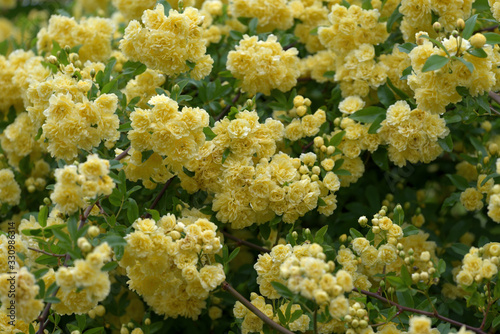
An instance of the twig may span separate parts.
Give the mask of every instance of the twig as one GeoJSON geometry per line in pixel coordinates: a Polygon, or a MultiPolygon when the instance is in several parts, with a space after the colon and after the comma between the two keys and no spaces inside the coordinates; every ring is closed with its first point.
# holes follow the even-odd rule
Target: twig
{"type": "Polygon", "coordinates": [[[496,110],[496,109],[491,106],[490,105],[491,112],[492,110],[495,114],[500,115],[500,112],[496,110]]]}
{"type": "Polygon", "coordinates": [[[131,146],[128,147],[128,148],[117,156],[116,155],[115,160],[119,160],[118,161],[124,158],[128,155],[128,153],[131,148],[131,146]]]}
{"type": "Polygon", "coordinates": [[[481,328],[473,327],[465,324],[443,316],[436,312],[430,312],[408,307],[399,304],[382,296],[372,292],[356,288],[352,290],[366,295],[382,301],[396,307],[399,311],[403,312],[405,311],[424,315],[429,317],[433,317],[449,323],[455,326],[460,327],[465,326],[469,330],[473,331],[479,334],[487,334],[481,328]]]}
{"type": "Polygon", "coordinates": [[[298,42],[298,40],[295,41],[283,47],[283,51],[284,49],[285,51],[295,46],[298,42]]]}
{"type": "Polygon", "coordinates": [[[268,317],[263,313],[255,306],[234,289],[228,282],[224,281],[222,284],[222,289],[226,290],[252,312],[256,315],[265,323],[270,327],[277,331],[281,333],[288,334],[294,334],[294,333],[278,324],[268,317]]]}
{"type": "MultiPolygon", "coordinates": [[[[172,178],[171,178],[167,181],[162,189],[153,202],[150,208],[150,210],[153,210],[156,206],[162,197],[173,181],[175,177],[174,175],[172,178]]],[[[151,217],[150,213],[147,213],[143,215],[142,218],[149,218],[151,217]]]]}
{"type": "Polygon", "coordinates": [[[479,29],[473,33],[475,33],[487,31],[493,31],[500,26],[497,24],[492,26],[479,29]]]}
{"type": "Polygon", "coordinates": [[[52,253],[39,249],[31,247],[29,247],[27,248],[36,252],[42,253],[50,256],[59,257],[64,257],[67,255],[65,254],[58,254],[52,253]]]}
{"type": "Polygon", "coordinates": [[[491,91],[488,94],[490,98],[491,98],[495,101],[500,104],[500,95],[497,94],[491,91]]]}
{"type": "Polygon", "coordinates": [[[227,105],[223,110],[215,119],[215,121],[218,121],[224,117],[230,109],[237,101],[240,98],[241,94],[241,90],[239,90],[237,94],[233,99],[231,103],[232,104],[227,105]]]}
{"type": "Polygon", "coordinates": [[[314,143],[314,141],[312,141],[310,142],[306,145],[302,147],[302,153],[306,152],[314,143]]]}
{"type": "Polygon", "coordinates": [[[234,236],[225,231],[222,231],[223,235],[228,238],[234,241],[239,245],[244,245],[248,247],[259,251],[263,253],[268,253],[272,251],[268,249],[263,247],[241,239],[234,236]]]}

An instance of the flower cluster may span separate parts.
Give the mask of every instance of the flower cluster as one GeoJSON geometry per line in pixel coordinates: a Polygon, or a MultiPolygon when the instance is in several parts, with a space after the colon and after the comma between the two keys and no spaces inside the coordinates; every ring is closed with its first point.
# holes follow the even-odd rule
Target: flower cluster
{"type": "Polygon", "coordinates": [[[471,286],[474,282],[481,283],[485,280],[492,280],[497,275],[500,262],[500,243],[496,242],[491,242],[480,248],[471,247],[469,251],[464,257],[460,270],[456,273],[455,280],[457,283],[465,286],[471,286]]]}
{"type": "Polygon", "coordinates": [[[257,32],[270,32],[275,29],[286,30],[293,26],[293,21],[292,12],[286,0],[232,0],[229,9],[234,17],[243,17],[258,18],[257,32]]]}
{"type": "Polygon", "coordinates": [[[300,19],[300,23],[296,24],[294,30],[294,34],[298,37],[300,42],[305,44],[307,51],[313,53],[324,50],[325,48],[321,43],[317,34],[311,34],[311,32],[321,26],[326,26],[329,24],[328,17],[329,10],[321,1],[307,1],[295,0],[290,2],[290,6],[294,18],[300,19]]]}
{"type": "MultiPolygon", "coordinates": [[[[498,57],[494,56],[493,49],[490,45],[484,45],[483,49],[487,56],[483,58],[472,55],[466,51],[471,47],[471,42],[462,38],[450,36],[449,38],[444,38],[442,44],[447,50],[450,56],[458,56],[463,55],[463,59],[473,65],[474,71],[471,73],[467,66],[463,62],[456,60],[449,61],[448,64],[436,71],[422,71],[424,65],[429,57],[434,55],[443,56],[447,56],[444,50],[439,47],[433,45],[431,41],[421,38],[422,43],[411,51],[409,55],[414,73],[408,77],[408,84],[414,92],[415,98],[419,108],[428,112],[435,114],[441,114],[445,112],[445,107],[450,103],[456,103],[461,101],[462,97],[456,90],[457,86],[468,88],[471,96],[476,96],[481,95],[491,90],[497,81],[496,74],[492,69],[494,63],[498,63],[498,57]]],[[[416,35],[426,34],[422,32],[416,35]]]]}
{"type": "MultiPolygon", "coordinates": [[[[0,275],[0,300],[2,304],[1,311],[9,314],[8,308],[11,304],[15,304],[15,317],[26,322],[31,322],[37,318],[43,307],[44,303],[39,299],[35,299],[39,291],[39,286],[36,284],[34,275],[30,273],[26,267],[22,267],[14,275],[5,273],[5,274],[0,275]],[[15,295],[15,299],[11,299],[12,291],[14,291],[15,295]]],[[[10,273],[13,270],[9,270],[10,273]]]]}
{"type": "Polygon", "coordinates": [[[139,19],[142,15],[144,11],[149,9],[153,9],[157,1],[155,0],[138,1],[132,0],[112,0],[112,4],[116,7],[125,18],[130,20],[135,19],[139,19]]]}
{"type": "Polygon", "coordinates": [[[190,70],[189,62],[193,64],[190,74],[196,80],[200,80],[209,74],[212,68],[213,60],[210,56],[205,54],[206,48],[200,25],[203,19],[196,8],[188,7],[182,14],[174,10],[170,10],[168,17],[164,14],[164,5],[158,4],[154,10],[145,10],[141,19],[145,27],[135,20],[131,21],[127,27],[123,38],[120,42],[120,48],[126,56],[133,60],[140,61],[145,64],[151,69],[160,71],[171,77],[190,70]]]}
{"type": "Polygon", "coordinates": [[[112,259],[112,250],[108,244],[105,242],[94,248],[86,257],[85,260],[81,259],[74,260],[74,267],[60,267],[55,273],[51,270],[43,276],[46,282],[46,286],[50,286],[54,280],[60,288],[56,296],[61,302],[53,305],[54,310],[59,314],[79,314],[88,312],[96,306],[98,302],[102,301],[107,297],[110,291],[111,284],[108,272],[100,271],[104,264],[112,259]]]}
{"type": "Polygon", "coordinates": [[[179,112],[177,102],[164,95],[156,95],[148,101],[154,107],[151,109],[146,109],[136,108],[130,115],[132,129],[128,134],[132,147],[137,151],[142,152],[151,150],[156,153],[162,156],[166,156],[166,161],[170,169],[178,174],[183,168],[194,169],[195,158],[198,151],[205,141],[204,127],[208,126],[208,115],[205,110],[198,108],[185,107],[179,112]]]}
{"type": "Polygon", "coordinates": [[[442,149],[437,140],[446,137],[449,132],[444,119],[420,109],[412,109],[406,101],[398,101],[388,108],[386,118],[383,122],[379,134],[388,145],[388,151],[389,159],[399,166],[404,166],[407,162],[416,163],[420,161],[428,163],[437,158],[442,151],[442,149]]]}
{"type": "Polygon", "coordinates": [[[82,62],[89,61],[104,61],[109,58],[111,51],[111,43],[115,28],[113,22],[109,19],[94,17],[83,19],[79,23],[73,18],[58,15],[54,15],[50,18],[48,27],[41,29],[38,34],[37,48],[41,51],[51,52],[54,40],[62,47],[68,46],[70,47],[81,46],[78,53],[82,62]]]}
{"type": "Polygon", "coordinates": [[[285,138],[293,141],[297,141],[303,138],[313,136],[319,133],[320,128],[322,124],[326,123],[326,115],[325,110],[319,109],[313,114],[307,114],[309,115],[302,114],[302,109],[307,107],[303,105],[298,107],[296,112],[298,117],[294,118],[285,128],[285,138]]]}
{"type": "Polygon", "coordinates": [[[221,247],[220,238],[216,235],[217,226],[206,219],[192,216],[177,219],[174,215],[170,214],[162,217],[157,223],[151,219],[138,219],[133,225],[134,231],[125,237],[127,243],[124,254],[119,263],[121,267],[125,268],[129,279],[128,283],[130,288],[140,294],[156,313],[175,318],[180,315],[196,320],[206,305],[205,300],[214,289],[224,281],[225,275],[221,264],[215,264],[214,255],[220,251],[221,247]]]}
{"type": "MultiPolygon", "coordinates": [[[[262,333],[263,327],[263,321],[242,304],[241,302],[237,301],[234,306],[233,313],[236,318],[243,319],[241,325],[241,331],[245,334],[254,332],[258,332],[262,333]]],[[[250,298],[251,304],[254,306],[267,316],[280,324],[280,320],[278,315],[274,313],[273,305],[267,304],[263,296],[260,296],[256,293],[252,292],[250,298]]],[[[287,324],[290,330],[304,332],[309,328],[310,318],[303,313],[299,318],[287,324]]],[[[290,310],[291,314],[297,311],[302,310],[299,304],[292,304],[290,310]]],[[[278,308],[284,315],[289,304],[290,303],[285,303],[278,308]]]]}
{"type": "Polygon", "coordinates": [[[78,165],[78,167],[74,165],[68,165],[55,171],[56,183],[54,191],[51,195],[51,200],[56,204],[56,208],[67,214],[73,213],[80,209],[85,207],[87,199],[92,199],[101,195],[110,195],[115,186],[114,182],[109,175],[109,160],[100,159],[97,155],[89,155],[86,162],[78,165]]]}
{"type": "MultiPolygon", "coordinates": [[[[156,188],[157,184],[164,183],[174,175],[169,171],[167,158],[163,158],[157,153],[152,153],[144,162],[143,153],[133,148],[131,148],[128,153],[127,157],[122,160],[124,165],[123,169],[125,172],[127,179],[135,182],[141,179],[145,188],[150,189],[156,188]]],[[[123,151],[119,149],[115,149],[118,156],[123,151]]]]}
{"type": "Polygon", "coordinates": [[[251,36],[245,35],[239,43],[234,51],[229,51],[227,59],[227,68],[235,78],[242,80],[241,85],[242,90],[252,96],[259,92],[269,96],[272,89],[278,89],[285,92],[294,87],[300,74],[298,53],[297,49],[291,48],[285,51],[274,35],[269,35],[266,41],[259,41],[257,36],[251,36]]]}
{"type": "Polygon", "coordinates": [[[157,94],[155,89],[160,87],[165,81],[165,76],[158,72],[150,69],[147,69],[145,72],[139,75],[134,79],[129,81],[126,86],[124,92],[129,102],[136,97],[140,97],[140,100],[135,104],[141,108],[147,108],[147,103],[151,98],[157,94]]]}
{"type": "Polygon", "coordinates": [[[0,169],[0,203],[6,203],[12,206],[19,204],[20,201],[21,189],[15,179],[15,176],[12,170],[8,169],[0,169]]]}

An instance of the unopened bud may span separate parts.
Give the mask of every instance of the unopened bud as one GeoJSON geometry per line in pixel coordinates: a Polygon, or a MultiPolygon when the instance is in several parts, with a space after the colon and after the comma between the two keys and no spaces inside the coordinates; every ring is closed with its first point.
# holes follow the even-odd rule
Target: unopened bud
{"type": "Polygon", "coordinates": [[[433,28],[436,33],[439,33],[441,30],[441,24],[439,22],[435,22],[433,25],[433,28]]]}
{"type": "Polygon", "coordinates": [[[486,38],[483,34],[479,33],[475,33],[469,40],[471,44],[474,48],[482,48],[486,43],[486,38]]]}
{"type": "Polygon", "coordinates": [[[461,18],[460,17],[457,21],[456,25],[458,30],[461,31],[463,31],[465,28],[465,23],[463,19],[461,18]]]}

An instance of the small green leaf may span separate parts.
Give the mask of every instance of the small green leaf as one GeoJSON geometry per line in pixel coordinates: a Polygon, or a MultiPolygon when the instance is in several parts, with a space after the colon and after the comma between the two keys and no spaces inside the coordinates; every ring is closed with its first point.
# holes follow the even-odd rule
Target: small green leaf
{"type": "Polygon", "coordinates": [[[254,17],[256,18],[252,18],[248,24],[248,30],[250,35],[255,35],[257,32],[258,18],[254,17]]]}
{"type": "Polygon", "coordinates": [[[472,16],[465,22],[465,27],[462,33],[462,37],[467,40],[472,36],[478,15],[479,14],[476,14],[472,16]]]}
{"type": "Polygon", "coordinates": [[[385,171],[389,170],[388,153],[386,148],[378,146],[380,147],[371,155],[372,159],[376,165],[380,168],[385,171]]]}
{"type": "Polygon", "coordinates": [[[467,67],[471,74],[474,70],[474,65],[470,62],[461,57],[454,57],[452,58],[461,62],[467,67]]]}
{"type": "Polygon", "coordinates": [[[206,140],[210,140],[210,141],[214,139],[217,135],[214,133],[210,127],[204,127],[203,129],[204,135],[205,133],[206,140]]]}
{"type": "Polygon", "coordinates": [[[425,72],[437,70],[441,68],[447,64],[451,60],[447,57],[442,56],[438,55],[431,55],[427,60],[423,66],[422,68],[422,72],[425,72]]]}
{"type": "Polygon", "coordinates": [[[492,45],[496,44],[500,44],[500,34],[495,33],[491,32],[486,32],[482,34],[486,37],[486,44],[490,44],[492,45]]]}
{"type": "Polygon", "coordinates": [[[443,274],[446,270],[446,264],[445,260],[441,259],[438,262],[437,270],[439,275],[443,274]]]}
{"type": "Polygon", "coordinates": [[[357,230],[353,228],[351,228],[349,229],[350,235],[351,235],[353,239],[358,238],[362,238],[364,237],[362,233],[357,230]]]}
{"type": "Polygon", "coordinates": [[[468,246],[464,244],[460,243],[453,243],[451,247],[451,248],[454,252],[462,257],[466,255],[469,251],[470,250],[468,246]]]}
{"type": "Polygon", "coordinates": [[[406,285],[401,277],[393,276],[388,276],[387,275],[386,280],[399,291],[404,291],[408,289],[406,285]]]}
{"type": "Polygon", "coordinates": [[[368,134],[376,134],[378,130],[382,127],[381,123],[385,120],[385,115],[379,115],[373,122],[370,126],[368,130],[368,134]]]}
{"type": "Polygon", "coordinates": [[[398,45],[399,52],[400,51],[409,54],[416,46],[417,48],[417,44],[408,42],[401,45],[398,45]]]}
{"type": "Polygon", "coordinates": [[[405,237],[408,236],[418,234],[420,230],[416,227],[413,225],[409,225],[404,228],[403,229],[403,233],[405,237]]]}
{"type": "Polygon", "coordinates": [[[322,244],[324,240],[324,236],[326,233],[328,229],[328,225],[326,225],[324,226],[316,232],[314,240],[315,243],[322,244]]]}
{"type": "Polygon", "coordinates": [[[359,122],[366,123],[373,123],[380,115],[385,116],[386,112],[386,109],[384,108],[374,106],[370,106],[370,107],[365,108],[358,111],[354,113],[349,116],[350,118],[359,122]]]}
{"type": "Polygon", "coordinates": [[[406,265],[402,265],[401,268],[401,277],[403,281],[406,286],[411,286],[412,284],[412,280],[407,268],[406,265]]]}
{"type": "Polygon", "coordinates": [[[279,320],[282,325],[286,325],[287,323],[286,319],[280,308],[278,308],[277,311],[279,320]]]}
{"type": "MultiPolygon", "coordinates": [[[[289,322],[291,323],[297,320],[303,315],[303,312],[300,308],[299,310],[296,310],[291,316],[289,322]]],[[[290,303],[291,305],[291,302],[290,303]]]]}
{"type": "Polygon", "coordinates": [[[146,210],[151,216],[155,221],[159,221],[160,219],[160,215],[158,211],[153,209],[146,209],[146,210]]]}
{"type": "Polygon", "coordinates": [[[346,132],[345,131],[341,131],[333,136],[332,137],[329,142],[330,145],[336,147],[340,144],[346,132]]]}
{"type": "Polygon", "coordinates": [[[40,210],[39,214],[38,215],[38,223],[43,227],[45,227],[47,223],[48,214],[49,210],[47,206],[44,205],[40,210]]]}
{"type": "Polygon", "coordinates": [[[386,25],[386,30],[389,34],[392,30],[392,28],[395,22],[396,22],[403,17],[403,14],[400,13],[399,9],[401,5],[399,4],[388,19],[386,25]]]}
{"type": "Polygon", "coordinates": [[[294,297],[293,291],[292,293],[286,286],[281,283],[277,282],[271,282],[271,284],[278,293],[283,297],[291,299],[294,297]]]}
{"type": "Polygon", "coordinates": [[[235,249],[234,249],[229,256],[227,260],[227,262],[231,262],[238,254],[240,252],[240,248],[239,247],[235,249]]]}
{"type": "Polygon", "coordinates": [[[487,58],[488,56],[486,52],[481,48],[471,48],[467,50],[468,53],[476,57],[481,58],[487,58]]]}
{"type": "Polygon", "coordinates": [[[462,191],[469,187],[469,184],[466,179],[462,176],[455,174],[446,174],[446,175],[450,180],[457,188],[457,189],[462,191]]]}
{"type": "Polygon", "coordinates": [[[193,70],[195,68],[196,64],[197,63],[187,60],[186,61],[186,65],[190,68],[188,69],[193,70]]]}
{"type": "Polygon", "coordinates": [[[229,148],[226,148],[223,153],[222,158],[222,162],[223,164],[231,152],[229,148]]]}
{"type": "Polygon", "coordinates": [[[118,263],[116,261],[112,261],[105,264],[101,269],[101,271],[106,272],[110,271],[114,269],[118,266],[118,263]]]}
{"type": "Polygon", "coordinates": [[[185,167],[183,167],[183,171],[186,175],[190,177],[194,177],[195,176],[195,172],[193,172],[189,170],[185,167]]]}
{"type": "Polygon", "coordinates": [[[139,209],[136,201],[132,198],[128,198],[128,202],[127,217],[130,224],[134,223],[135,221],[139,216],[139,209]]]}
{"type": "Polygon", "coordinates": [[[60,303],[61,301],[60,299],[54,296],[51,296],[44,298],[44,302],[54,304],[60,303]]]}
{"type": "Polygon", "coordinates": [[[446,152],[451,152],[453,149],[453,141],[450,132],[450,134],[447,135],[447,137],[438,139],[438,142],[442,149],[446,152]]]}

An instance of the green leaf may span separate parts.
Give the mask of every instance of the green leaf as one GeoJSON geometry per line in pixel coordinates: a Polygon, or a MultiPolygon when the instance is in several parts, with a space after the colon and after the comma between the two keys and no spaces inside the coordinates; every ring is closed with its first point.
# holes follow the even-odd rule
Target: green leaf
{"type": "Polygon", "coordinates": [[[160,219],[160,215],[158,211],[153,209],[146,209],[146,210],[151,216],[155,221],[159,221],[160,219]]]}
{"type": "Polygon", "coordinates": [[[132,198],[128,198],[128,202],[127,217],[130,224],[134,223],[137,218],[139,217],[139,209],[136,201],[132,198]]]}
{"type": "Polygon", "coordinates": [[[197,63],[187,60],[186,61],[186,65],[190,68],[188,69],[193,70],[195,68],[196,64],[197,63]]]}
{"type": "MultiPolygon", "coordinates": [[[[296,310],[291,316],[289,322],[291,323],[297,320],[303,315],[303,312],[300,308],[299,310],[296,310]]],[[[290,303],[291,305],[291,302],[290,303]]]]}
{"type": "Polygon", "coordinates": [[[382,127],[381,124],[385,119],[386,118],[385,115],[379,115],[373,122],[370,126],[368,130],[368,134],[376,134],[378,130],[382,127]]]}
{"type": "Polygon", "coordinates": [[[407,307],[414,308],[414,303],[413,298],[410,291],[406,289],[402,289],[404,290],[397,291],[396,294],[399,304],[400,304],[407,307]]]}
{"type": "Polygon", "coordinates": [[[44,205],[40,210],[39,214],[38,215],[38,223],[43,227],[45,227],[47,223],[48,214],[49,210],[47,206],[44,205]]]}
{"type": "Polygon", "coordinates": [[[496,177],[500,176],[500,174],[496,173],[493,173],[488,175],[482,180],[484,181],[482,181],[480,186],[484,186],[488,180],[489,180],[496,177]]]}
{"type": "Polygon", "coordinates": [[[408,289],[406,285],[401,277],[393,276],[388,276],[387,275],[386,280],[399,291],[404,291],[408,289]]]}
{"type": "Polygon", "coordinates": [[[248,27],[249,35],[256,35],[257,32],[258,18],[254,17],[256,18],[252,18],[248,24],[248,27]]]}
{"type": "Polygon", "coordinates": [[[280,308],[278,308],[277,311],[279,320],[282,325],[286,325],[287,323],[286,319],[280,308]]]}
{"type": "Polygon", "coordinates": [[[86,326],[86,315],[79,314],[75,314],[75,318],[76,318],[78,324],[78,328],[82,333],[86,326]]]}
{"type": "Polygon", "coordinates": [[[291,316],[291,312],[292,302],[289,302],[285,311],[286,324],[287,323],[288,323],[291,316]]]}
{"type": "Polygon", "coordinates": [[[455,56],[452,58],[461,62],[467,67],[471,74],[474,70],[474,65],[470,62],[461,57],[455,57],[455,56]]]}
{"type": "Polygon", "coordinates": [[[238,254],[240,251],[240,247],[239,247],[235,249],[234,249],[228,257],[227,262],[229,262],[233,260],[238,254]]]}
{"type": "Polygon", "coordinates": [[[334,79],[336,72],[334,71],[326,71],[323,75],[323,77],[330,79],[334,79]]]}
{"type": "Polygon", "coordinates": [[[283,297],[291,299],[294,297],[293,291],[292,293],[286,286],[281,283],[277,282],[271,282],[271,284],[278,293],[283,297]]]}
{"type": "Polygon", "coordinates": [[[89,329],[88,330],[83,333],[85,334],[101,334],[105,333],[103,327],[99,327],[95,328],[89,329]]]}
{"type": "Polygon", "coordinates": [[[194,177],[195,176],[195,172],[193,172],[189,170],[185,167],[183,167],[183,171],[186,175],[190,177],[194,177]]]}
{"type": "Polygon", "coordinates": [[[443,274],[446,270],[446,263],[444,259],[439,259],[437,269],[437,271],[439,275],[443,274]]]}
{"type": "Polygon", "coordinates": [[[403,13],[402,15],[399,11],[400,6],[400,3],[390,16],[387,21],[386,26],[386,30],[389,34],[392,30],[392,28],[395,22],[396,22],[403,17],[403,13]]]}
{"type": "Polygon", "coordinates": [[[230,149],[231,148],[226,148],[223,153],[222,158],[222,162],[223,164],[231,152],[230,149]]]}
{"type": "Polygon", "coordinates": [[[351,235],[353,239],[358,238],[362,238],[364,237],[363,234],[354,228],[350,228],[349,230],[350,234],[351,235]]]}
{"type": "Polygon", "coordinates": [[[452,137],[450,132],[445,138],[442,138],[438,139],[438,143],[445,152],[452,152],[453,148],[453,142],[452,137]]]}
{"type": "Polygon", "coordinates": [[[469,184],[467,180],[462,176],[455,174],[446,174],[446,175],[450,180],[457,188],[457,189],[462,191],[469,187],[469,184]]]}
{"type": "Polygon", "coordinates": [[[116,261],[112,261],[105,264],[101,269],[101,271],[106,272],[110,271],[114,269],[118,266],[118,263],[116,261]]]}
{"type": "Polygon", "coordinates": [[[490,44],[492,45],[496,44],[500,44],[500,34],[495,33],[491,32],[486,32],[482,34],[486,37],[486,44],[490,44]]]}
{"type": "Polygon", "coordinates": [[[399,52],[400,51],[409,54],[416,46],[417,48],[417,44],[408,42],[401,45],[398,45],[399,52]]]}
{"type": "Polygon", "coordinates": [[[330,139],[329,144],[332,146],[337,147],[341,142],[346,132],[344,131],[342,131],[336,134],[330,139]]]}
{"type": "Polygon", "coordinates": [[[419,229],[413,225],[409,225],[404,228],[403,229],[403,233],[405,237],[407,236],[414,235],[419,233],[420,229],[419,229]]]}
{"type": "Polygon", "coordinates": [[[51,296],[44,298],[44,302],[54,304],[60,303],[61,301],[60,299],[54,296],[51,296]]]}
{"type": "Polygon", "coordinates": [[[451,207],[457,203],[460,199],[461,192],[454,192],[456,193],[452,193],[449,197],[444,200],[443,205],[442,207],[444,208],[451,207]]]}
{"type": "Polygon", "coordinates": [[[324,240],[324,236],[326,233],[328,229],[328,225],[325,225],[316,232],[314,240],[315,243],[322,244],[324,240]]]}
{"type": "Polygon", "coordinates": [[[442,56],[438,55],[431,55],[426,61],[423,67],[422,68],[422,72],[425,72],[437,70],[441,68],[447,64],[451,60],[447,57],[442,56]]]}
{"type": "Polygon", "coordinates": [[[217,135],[214,133],[210,127],[204,127],[203,129],[204,135],[205,133],[206,140],[210,140],[210,141],[214,139],[217,135]]]}
{"type": "Polygon", "coordinates": [[[388,157],[386,148],[379,146],[378,148],[371,156],[372,159],[377,166],[383,170],[388,171],[389,169],[388,157]]]}
{"type": "Polygon", "coordinates": [[[378,87],[377,91],[377,95],[381,103],[387,108],[394,103],[396,99],[395,98],[394,94],[387,84],[378,87]]]}
{"type": "Polygon", "coordinates": [[[486,52],[481,48],[471,48],[467,50],[468,53],[476,57],[481,58],[487,58],[488,56],[486,52]]]}
{"type": "Polygon", "coordinates": [[[460,243],[453,243],[451,247],[452,250],[457,254],[463,257],[464,256],[468,253],[470,249],[469,248],[467,245],[460,243]]]}
{"type": "Polygon", "coordinates": [[[412,281],[410,273],[409,273],[407,268],[406,265],[402,265],[401,268],[401,277],[403,281],[406,286],[410,286],[412,285],[412,281]]]}
{"type": "Polygon", "coordinates": [[[471,143],[477,151],[482,153],[483,157],[486,156],[488,156],[488,153],[486,149],[479,139],[475,138],[477,137],[470,136],[469,139],[471,143]]]}
{"type": "Polygon", "coordinates": [[[374,106],[370,106],[370,107],[365,108],[358,111],[354,113],[349,116],[350,118],[359,122],[366,123],[373,123],[380,115],[385,116],[386,112],[386,109],[384,108],[374,106]]]}
{"type": "Polygon", "coordinates": [[[0,55],[6,56],[7,54],[8,49],[9,47],[9,43],[7,39],[5,40],[4,41],[0,43],[0,55]]]}
{"type": "Polygon", "coordinates": [[[471,37],[473,32],[474,32],[474,29],[478,15],[479,14],[476,14],[467,19],[465,23],[465,27],[462,33],[462,37],[467,40],[471,37]]]}

